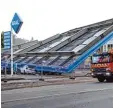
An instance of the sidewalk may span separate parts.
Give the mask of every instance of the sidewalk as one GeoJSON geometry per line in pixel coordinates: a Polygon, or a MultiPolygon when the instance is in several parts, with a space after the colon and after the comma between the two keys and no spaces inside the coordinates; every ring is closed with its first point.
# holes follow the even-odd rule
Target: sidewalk
{"type": "MultiPolygon", "coordinates": [[[[73,79],[69,79],[69,77],[59,76],[43,76],[44,80],[45,81],[39,81],[40,76],[26,75],[28,76],[24,75],[20,75],[22,76],[13,76],[14,79],[14,77],[17,78],[25,78],[21,80],[10,80],[7,82],[1,82],[1,88],[2,92],[4,90],[8,90],[21,88],[32,87],[37,87],[44,86],[53,85],[68,84],[78,83],[85,82],[93,82],[97,80],[90,77],[78,77],[72,80],[73,79]]],[[[10,76],[9,77],[10,79],[10,76]]]]}

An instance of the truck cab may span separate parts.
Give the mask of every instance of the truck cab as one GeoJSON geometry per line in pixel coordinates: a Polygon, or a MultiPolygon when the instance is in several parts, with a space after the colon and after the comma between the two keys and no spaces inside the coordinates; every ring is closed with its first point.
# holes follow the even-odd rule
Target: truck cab
{"type": "Polygon", "coordinates": [[[94,54],[91,58],[91,74],[93,78],[97,78],[99,82],[104,82],[106,80],[108,82],[109,82],[113,81],[113,53],[111,52],[106,52],[104,53],[98,54],[94,54]]]}

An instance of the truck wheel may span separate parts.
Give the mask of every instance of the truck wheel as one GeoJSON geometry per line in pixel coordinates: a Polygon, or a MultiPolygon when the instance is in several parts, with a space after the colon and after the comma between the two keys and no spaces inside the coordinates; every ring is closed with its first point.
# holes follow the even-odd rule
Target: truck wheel
{"type": "Polygon", "coordinates": [[[100,82],[104,82],[105,78],[101,77],[99,77],[98,80],[100,82]]]}

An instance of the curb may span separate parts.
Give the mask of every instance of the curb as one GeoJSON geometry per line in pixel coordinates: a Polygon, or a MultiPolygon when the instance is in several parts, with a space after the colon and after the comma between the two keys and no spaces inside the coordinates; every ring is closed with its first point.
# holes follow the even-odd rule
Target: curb
{"type": "Polygon", "coordinates": [[[18,80],[25,80],[25,78],[1,78],[1,81],[5,81],[18,80]]]}
{"type": "MultiPolygon", "coordinates": [[[[61,83],[61,79],[60,81],[40,81],[36,82],[38,81],[34,82],[27,82],[21,83],[23,82],[19,83],[14,84],[16,83],[12,83],[9,85],[13,85],[16,84],[14,85],[18,87],[1,88],[1,91],[10,90],[17,89],[26,88],[39,87],[43,86],[56,85],[61,85],[70,84],[83,83],[89,82],[93,82],[96,80],[85,80],[77,81],[75,80],[71,81],[73,80],[67,81],[62,80],[62,81],[61,83]]],[[[8,83],[4,84],[4,85],[8,85],[6,84],[8,83]]]]}

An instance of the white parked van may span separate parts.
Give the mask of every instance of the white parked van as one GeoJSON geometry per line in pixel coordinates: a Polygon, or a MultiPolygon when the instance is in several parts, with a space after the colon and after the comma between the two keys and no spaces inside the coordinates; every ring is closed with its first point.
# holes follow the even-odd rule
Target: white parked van
{"type": "Polygon", "coordinates": [[[27,65],[24,66],[20,68],[20,73],[25,74],[36,74],[36,72],[34,68],[31,68],[27,65]]]}

